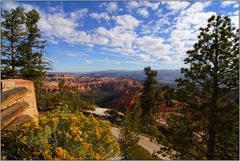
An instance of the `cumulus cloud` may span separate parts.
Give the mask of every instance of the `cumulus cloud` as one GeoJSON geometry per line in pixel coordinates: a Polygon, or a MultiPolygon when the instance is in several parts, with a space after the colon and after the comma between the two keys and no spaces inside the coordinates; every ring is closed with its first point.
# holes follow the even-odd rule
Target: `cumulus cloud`
{"type": "Polygon", "coordinates": [[[130,1],[128,2],[127,3],[127,8],[131,10],[132,9],[136,9],[140,7],[152,8],[150,9],[154,10],[157,10],[160,4],[160,2],[156,2],[142,1],[130,1]]]}
{"type": "Polygon", "coordinates": [[[121,15],[119,16],[114,16],[113,20],[114,19],[116,23],[116,25],[117,25],[122,27],[126,29],[130,29],[131,30],[138,26],[140,23],[141,22],[132,16],[130,15],[121,15]]]}
{"type": "Polygon", "coordinates": [[[143,6],[145,6],[151,8],[153,10],[157,10],[160,4],[160,2],[155,2],[143,1],[143,6]]]}
{"type": "Polygon", "coordinates": [[[139,8],[137,12],[138,12],[138,14],[144,17],[148,17],[149,15],[148,10],[145,8],[139,8]]]}
{"type": "Polygon", "coordinates": [[[207,24],[207,20],[213,15],[217,13],[213,12],[205,12],[203,11],[205,7],[206,7],[211,3],[207,3],[195,2],[195,3],[185,10],[181,11],[179,16],[177,18],[176,22],[172,31],[170,35],[169,41],[172,47],[171,51],[175,53],[177,58],[178,57],[184,57],[187,50],[189,50],[192,46],[197,40],[197,36],[199,33],[199,28],[201,27],[205,27],[207,24]]]}
{"type": "Polygon", "coordinates": [[[239,4],[239,2],[237,1],[224,1],[221,3],[221,7],[224,7],[222,8],[228,7],[234,5],[235,6],[236,5],[235,9],[236,7],[237,9],[237,4],[239,4]]]}
{"type": "Polygon", "coordinates": [[[82,8],[84,9],[80,9],[70,13],[70,17],[75,20],[80,19],[86,16],[88,12],[88,9],[86,8],[82,8]]]}
{"type": "Polygon", "coordinates": [[[151,57],[149,55],[143,54],[136,54],[136,57],[139,57],[141,60],[146,61],[151,61],[151,57]]]}
{"type": "Polygon", "coordinates": [[[101,13],[92,13],[91,12],[90,17],[97,20],[103,19],[107,21],[111,20],[110,19],[110,16],[105,12],[101,13]]]}
{"type": "Polygon", "coordinates": [[[183,10],[187,8],[190,4],[189,2],[185,1],[167,1],[163,2],[163,4],[167,4],[167,5],[169,9],[174,11],[183,10]]]}
{"type": "Polygon", "coordinates": [[[140,5],[140,3],[135,1],[130,1],[127,3],[127,7],[131,9],[138,8],[140,5]]]}
{"type": "Polygon", "coordinates": [[[116,2],[107,2],[106,5],[106,9],[109,11],[116,11],[118,8],[118,6],[116,2]]]}
{"type": "Polygon", "coordinates": [[[170,45],[166,44],[164,44],[164,39],[160,37],[150,36],[143,36],[145,37],[141,37],[137,38],[136,42],[135,43],[138,49],[142,52],[148,55],[151,55],[157,58],[163,56],[169,55],[170,45]]]}
{"type": "Polygon", "coordinates": [[[19,4],[17,4],[17,3],[13,1],[8,1],[10,2],[2,2],[1,4],[3,9],[8,10],[14,9],[15,8],[19,6],[19,4]]]}

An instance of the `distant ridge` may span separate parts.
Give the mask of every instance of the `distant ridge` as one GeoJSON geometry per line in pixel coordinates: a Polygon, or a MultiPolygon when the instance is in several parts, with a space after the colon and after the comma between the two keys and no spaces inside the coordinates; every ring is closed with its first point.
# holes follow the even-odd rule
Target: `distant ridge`
{"type": "MultiPolygon", "coordinates": [[[[128,78],[138,80],[138,81],[143,82],[145,78],[145,75],[143,70],[103,70],[105,71],[100,71],[82,72],[48,72],[47,75],[74,75],[79,76],[98,77],[109,77],[128,78]]],[[[178,78],[184,77],[183,76],[180,70],[164,69],[159,69],[161,70],[157,70],[158,74],[157,79],[160,83],[160,86],[168,85],[175,88],[176,86],[176,82],[174,81],[178,78]]]]}

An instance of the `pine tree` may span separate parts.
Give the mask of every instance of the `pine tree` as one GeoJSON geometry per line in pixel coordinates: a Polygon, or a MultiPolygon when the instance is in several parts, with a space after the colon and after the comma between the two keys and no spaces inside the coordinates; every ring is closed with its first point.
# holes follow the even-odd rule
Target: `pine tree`
{"type": "Polygon", "coordinates": [[[17,69],[16,68],[20,66],[19,61],[19,55],[17,51],[18,47],[21,43],[22,39],[24,35],[23,27],[24,21],[24,17],[23,8],[17,7],[16,9],[12,9],[9,11],[3,11],[2,14],[3,21],[1,24],[2,28],[1,29],[2,38],[1,39],[1,52],[2,56],[1,63],[1,72],[2,78],[9,78],[9,77],[13,78],[17,75],[16,71],[17,69]]]}
{"type": "Polygon", "coordinates": [[[158,86],[158,82],[156,79],[157,75],[157,71],[153,71],[150,67],[147,67],[143,69],[147,77],[144,82],[144,87],[143,92],[141,96],[141,105],[140,105],[142,109],[142,120],[145,132],[150,132],[151,126],[152,124],[154,127],[154,116],[158,111],[159,113],[160,97],[160,92],[158,89],[157,84],[158,86]]]}
{"type": "Polygon", "coordinates": [[[189,68],[182,69],[182,73],[184,73],[185,77],[184,79],[178,79],[178,96],[185,106],[182,110],[181,115],[173,117],[169,122],[169,132],[167,137],[167,141],[171,147],[177,150],[179,159],[239,159],[238,137],[239,137],[238,107],[239,97],[238,93],[239,91],[239,30],[237,30],[231,26],[231,22],[229,17],[213,16],[208,20],[208,24],[206,28],[200,28],[200,33],[198,37],[198,41],[193,47],[193,49],[187,52],[188,56],[185,60],[185,64],[189,64],[189,68]]]}
{"type": "Polygon", "coordinates": [[[43,56],[45,51],[44,50],[46,41],[41,39],[41,36],[40,31],[37,24],[38,24],[40,17],[39,13],[34,9],[26,13],[25,12],[26,21],[25,19],[26,33],[26,37],[24,41],[21,44],[18,49],[20,56],[20,61],[22,65],[20,71],[22,78],[32,80],[34,83],[37,100],[42,100],[37,98],[43,97],[42,96],[43,86],[43,83],[45,76],[46,71],[50,69],[49,67],[50,67],[48,62],[44,60],[43,56]]]}
{"type": "Polygon", "coordinates": [[[38,28],[37,24],[40,18],[39,13],[34,9],[25,14],[26,18],[25,24],[26,26],[26,38],[19,48],[19,49],[21,56],[21,63],[24,65],[21,69],[21,74],[23,78],[32,80],[37,81],[42,78],[45,74],[45,72],[48,68],[47,69],[47,65],[43,60],[43,51],[45,47],[45,43],[46,41],[41,40],[41,36],[39,28],[38,28]]]}
{"type": "Polygon", "coordinates": [[[140,115],[139,98],[136,94],[136,99],[132,109],[131,111],[129,110],[126,112],[122,127],[120,129],[120,134],[119,141],[121,150],[123,153],[123,158],[129,160],[134,158],[134,151],[136,147],[139,140],[139,138],[137,132],[139,128],[140,122],[140,115]]]}

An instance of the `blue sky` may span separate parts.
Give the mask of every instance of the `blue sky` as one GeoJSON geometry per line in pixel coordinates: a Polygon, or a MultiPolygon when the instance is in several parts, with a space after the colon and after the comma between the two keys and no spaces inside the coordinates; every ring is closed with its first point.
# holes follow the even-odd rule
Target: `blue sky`
{"type": "Polygon", "coordinates": [[[74,1],[70,2],[64,1],[60,2],[42,1],[29,2],[25,1],[21,2],[16,2],[4,1],[2,8],[8,10],[21,5],[27,11],[34,8],[37,9],[41,17],[39,25],[43,38],[48,41],[46,48],[47,54],[44,56],[52,62],[53,71],[64,72],[79,72],[109,70],[141,70],[146,66],[150,66],[155,69],[179,69],[184,66],[183,60],[186,56],[186,51],[191,48],[196,41],[199,27],[205,27],[209,17],[214,14],[227,15],[232,19],[232,24],[238,27],[238,5],[237,1],[207,1],[203,2],[195,1],[145,1],[139,2],[135,1],[95,2],[87,1],[89,2],[74,1]]]}

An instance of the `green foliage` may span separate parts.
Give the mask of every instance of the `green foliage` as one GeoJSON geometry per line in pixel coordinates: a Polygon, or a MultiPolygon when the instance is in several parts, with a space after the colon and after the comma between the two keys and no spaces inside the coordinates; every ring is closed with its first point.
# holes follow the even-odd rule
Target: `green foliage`
{"type": "Polygon", "coordinates": [[[161,99],[160,92],[157,86],[158,86],[158,82],[156,79],[157,75],[157,71],[153,71],[150,67],[147,67],[143,69],[147,77],[144,82],[144,87],[143,92],[140,99],[141,99],[141,105],[140,105],[142,109],[142,121],[144,130],[148,133],[151,133],[153,127],[150,126],[154,126],[155,122],[154,117],[159,111],[159,107],[161,99]]]}
{"type": "Polygon", "coordinates": [[[175,90],[172,88],[166,85],[167,86],[162,87],[162,90],[161,88],[163,95],[163,101],[167,107],[173,107],[173,105],[172,100],[175,99],[175,90]]]}
{"type": "Polygon", "coordinates": [[[3,19],[2,23],[2,28],[1,51],[2,55],[1,62],[1,74],[2,78],[13,78],[15,77],[32,80],[34,82],[37,101],[42,95],[43,87],[43,83],[46,71],[50,69],[49,63],[45,60],[43,61],[44,50],[46,41],[41,39],[40,31],[37,25],[40,19],[39,13],[34,9],[29,11],[25,14],[23,8],[17,7],[16,9],[12,9],[9,11],[4,10],[2,14],[3,19]],[[24,27],[27,30],[23,30],[24,27]]]}
{"type": "Polygon", "coordinates": [[[126,112],[122,127],[120,129],[120,134],[119,141],[121,150],[123,153],[123,157],[128,160],[134,158],[134,152],[136,147],[139,140],[139,138],[137,132],[139,127],[140,119],[140,114],[139,101],[138,99],[133,107],[132,111],[128,111],[126,112]]]}
{"type": "Polygon", "coordinates": [[[100,89],[96,90],[94,92],[90,92],[84,93],[81,95],[84,100],[90,103],[93,103],[103,107],[110,107],[112,108],[110,104],[108,103],[113,99],[118,96],[118,93],[115,92],[111,90],[103,90],[100,89]]]}
{"type": "Polygon", "coordinates": [[[239,149],[238,145],[239,127],[238,117],[239,87],[239,31],[232,27],[229,17],[213,16],[208,20],[208,24],[206,28],[200,28],[200,33],[198,37],[198,41],[193,47],[193,49],[187,52],[188,56],[184,61],[191,67],[182,69],[182,71],[185,75],[185,78],[177,80],[179,88],[177,92],[179,101],[183,102],[184,106],[180,115],[171,118],[168,122],[169,127],[168,132],[165,136],[166,142],[170,148],[174,148],[180,154],[173,156],[177,159],[239,159],[239,149]]]}
{"type": "Polygon", "coordinates": [[[81,98],[81,94],[79,92],[72,89],[65,85],[64,79],[59,82],[59,91],[55,93],[50,93],[46,92],[42,93],[41,97],[38,97],[37,101],[38,103],[38,109],[42,111],[51,111],[56,109],[65,110],[71,111],[73,113],[78,112],[84,110],[94,110],[94,109],[93,105],[86,102],[81,98]]]}
{"type": "Polygon", "coordinates": [[[45,77],[45,72],[50,69],[49,67],[49,63],[45,61],[43,61],[43,57],[45,45],[46,41],[41,39],[41,36],[40,31],[38,27],[38,23],[40,19],[40,16],[38,12],[34,9],[26,13],[25,14],[25,24],[26,28],[25,39],[21,44],[18,49],[21,56],[20,59],[21,65],[20,71],[22,78],[26,79],[33,80],[35,87],[36,92],[36,96],[39,97],[42,95],[43,86],[43,82],[45,77]]]}
{"type": "Polygon", "coordinates": [[[77,115],[64,112],[59,112],[55,113],[48,113],[44,115],[39,118],[38,122],[30,121],[32,122],[23,123],[15,127],[16,128],[9,132],[2,132],[1,151],[2,158],[9,159],[26,160],[54,160],[52,159],[61,160],[77,160],[92,159],[96,160],[103,159],[108,159],[116,157],[120,154],[119,146],[117,142],[113,137],[111,133],[111,126],[107,122],[99,120],[93,116],[87,117],[80,113],[77,115]]]}
{"type": "Polygon", "coordinates": [[[136,145],[134,146],[132,151],[130,151],[130,154],[128,158],[126,159],[131,160],[159,160],[161,159],[156,156],[152,155],[146,150],[140,146],[138,145],[136,145]]]}
{"type": "Polygon", "coordinates": [[[24,36],[23,27],[25,17],[24,16],[23,8],[17,7],[16,9],[12,9],[9,11],[3,11],[2,14],[3,21],[1,23],[1,28],[2,26],[1,33],[1,55],[2,53],[1,62],[1,77],[4,78],[14,78],[16,75],[16,68],[20,66],[20,64],[19,60],[20,56],[18,52],[18,48],[24,36]]]}

